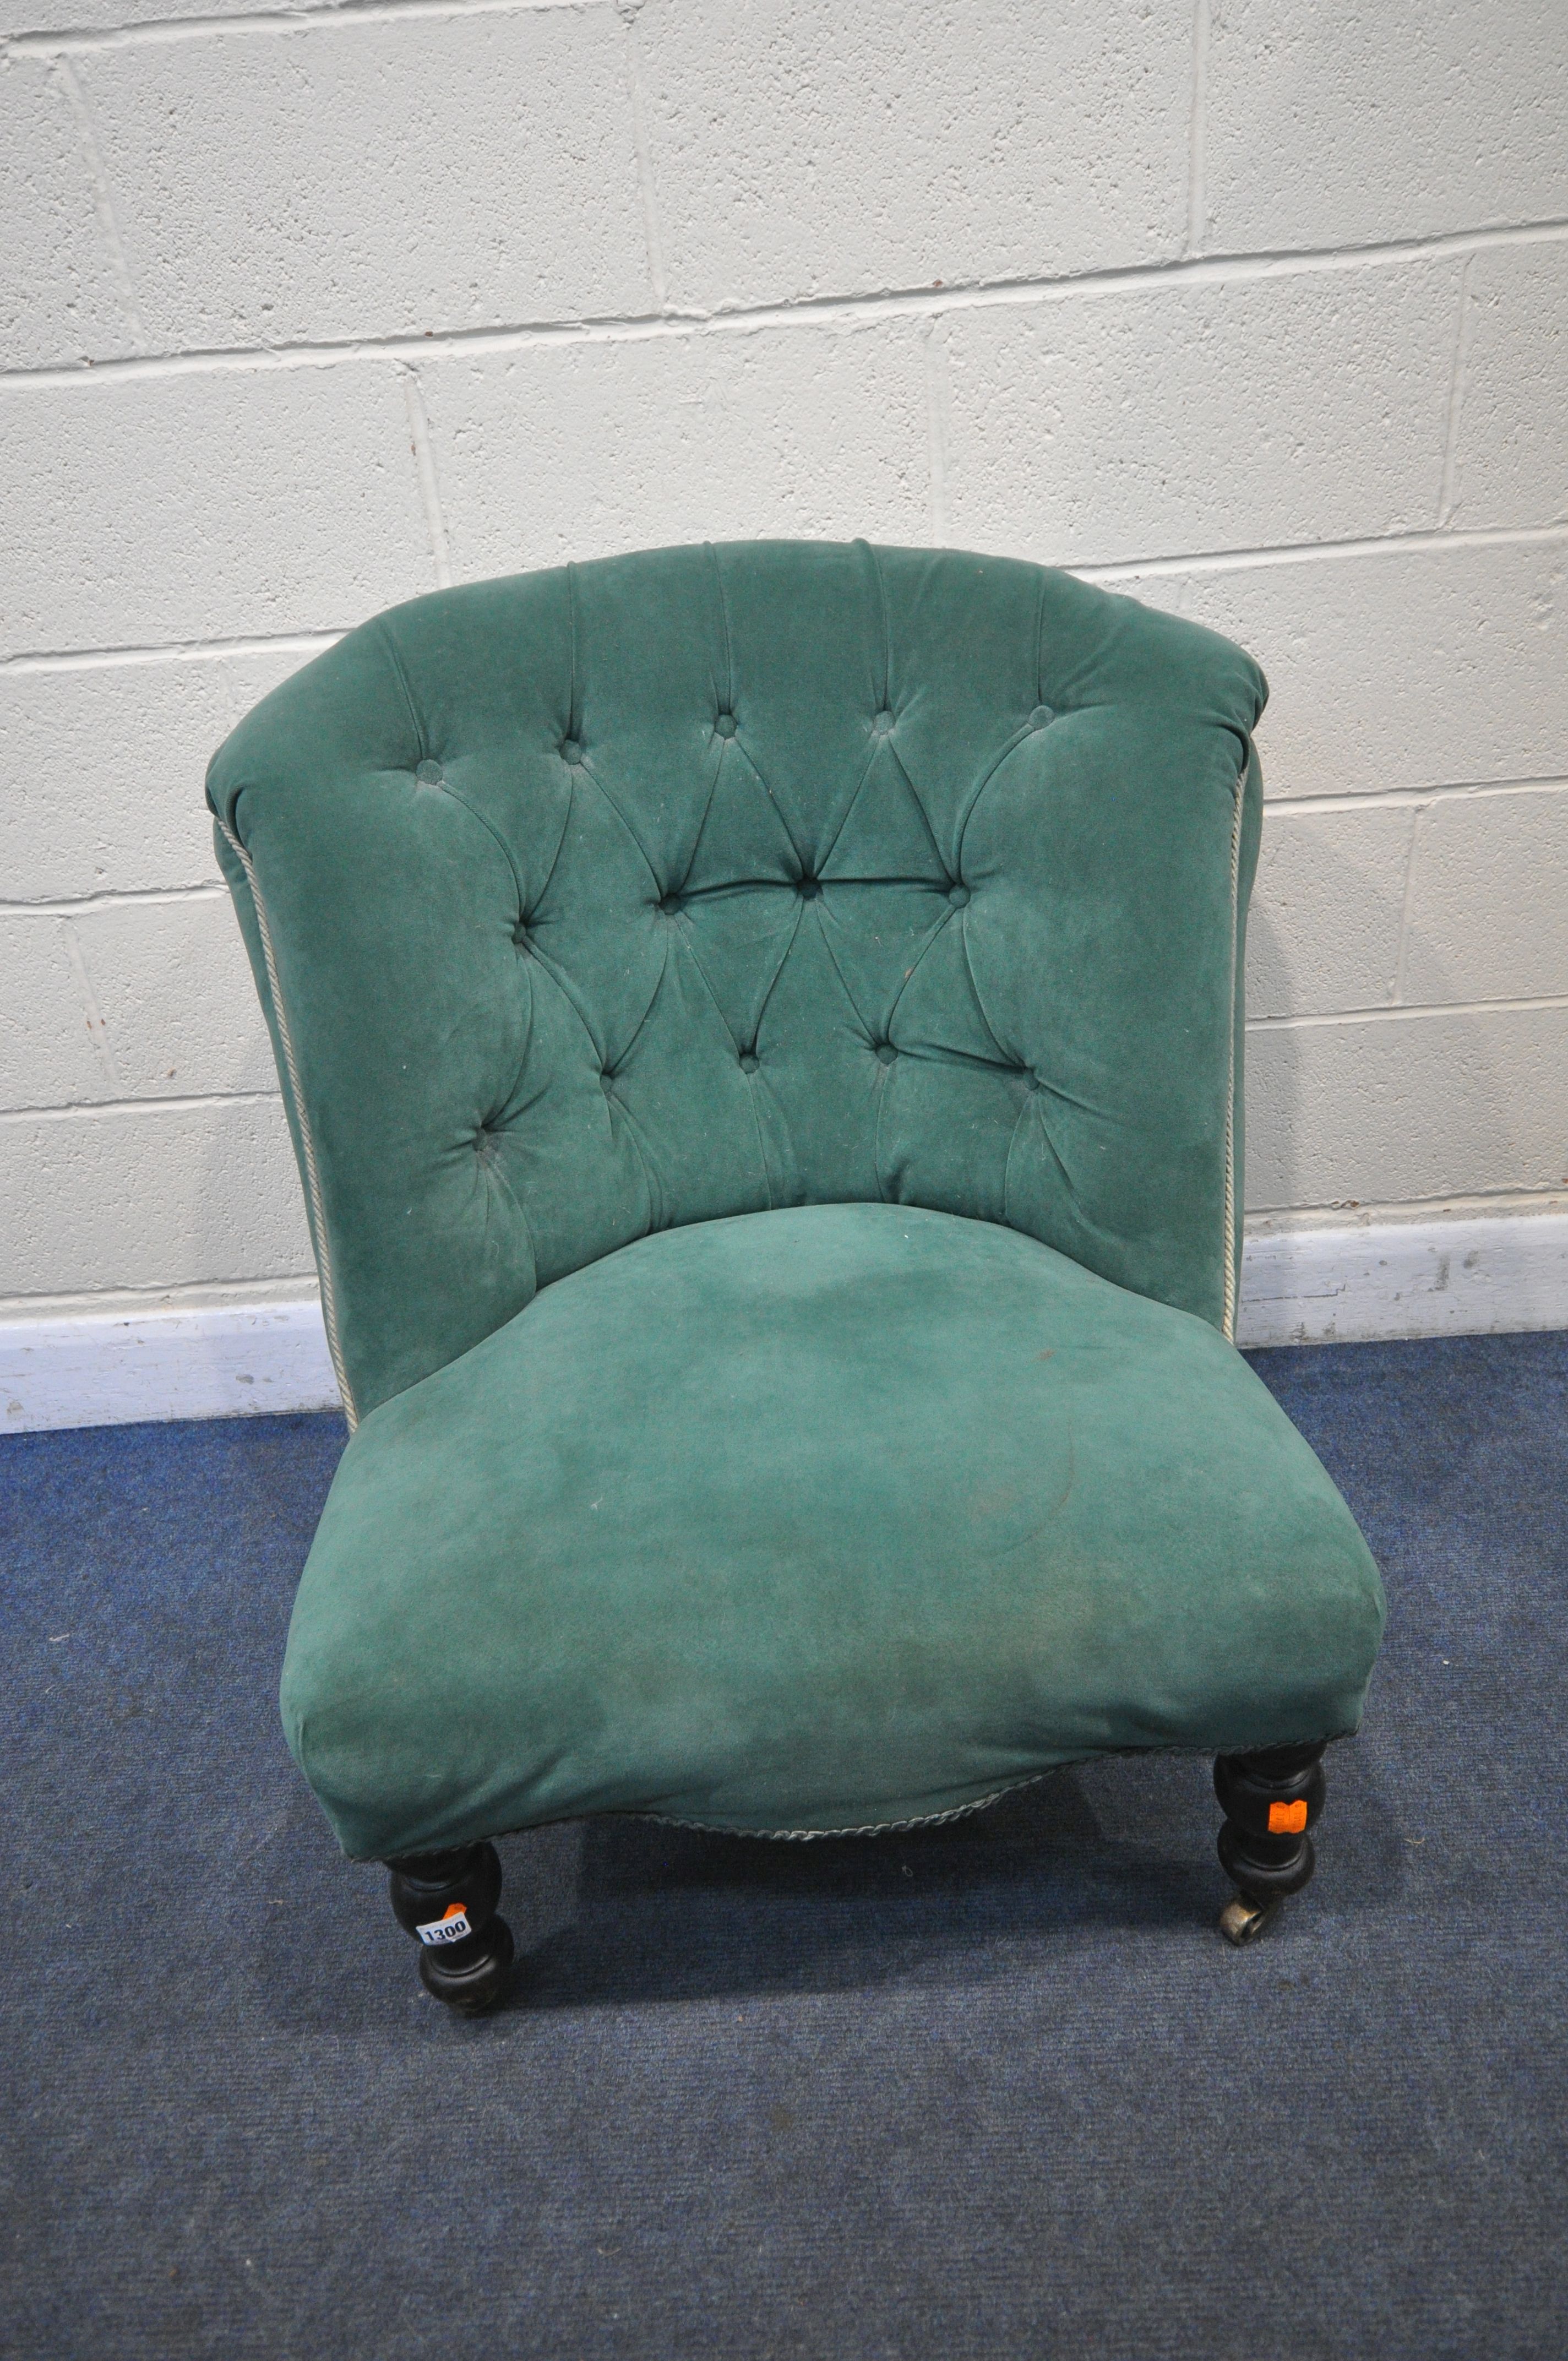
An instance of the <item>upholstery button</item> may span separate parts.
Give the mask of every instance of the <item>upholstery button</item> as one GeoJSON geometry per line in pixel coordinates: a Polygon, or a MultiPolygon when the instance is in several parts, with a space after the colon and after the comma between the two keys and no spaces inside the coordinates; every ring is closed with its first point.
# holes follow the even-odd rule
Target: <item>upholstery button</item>
{"type": "Polygon", "coordinates": [[[607,1098],[612,1094],[614,1077],[612,1071],[609,1069],[601,1070],[599,1077],[600,1086],[607,1098]]]}
{"type": "Polygon", "coordinates": [[[813,876],[804,876],[798,881],[797,889],[802,900],[810,900],[819,896],[822,889],[820,882],[813,876]]]}
{"type": "Polygon", "coordinates": [[[582,762],[583,751],[579,742],[567,737],[561,741],[559,750],[562,759],[570,766],[576,766],[582,762]]]}
{"type": "Polygon", "coordinates": [[[880,736],[885,736],[891,732],[894,725],[894,717],[890,710],[883,708],[874,716],[872,724],[873,731],[880,736]]]}
{"type": "Polygon", "coordinates": [[[755,1072],[758,1069],[760,1061],[754,1052],[747,1051],[741,1054],[739,1061],[741,1071],[749,1074],[755,1072]]]}
{"type": "Polygon", "coordinates": [[[657,906],[661,913],[668,917],[674,917],[679,915],[685,906],[682,895],[677,892],[672,891],[662,897],[657,906]]]}
{"type": "Polygon", "coordinates": [[[1056,717],[1054,709],[1047,705],[1041,704],[1035,708],[1029,718],[1029,728],[1036,730],[1044,728],[1053,721],[1056,717]]]}
{"type": "Polygon", "coordinates": [[[733,738],[737,732],[738,725],[735,716],[731,713],[726,711],[718,713],[714,724],[714,729],[717,735],[725,739],[733,738]]]}
{"type": "Polygon", "coordinates": [[[891,1041],[883,1041],[873,1045],[876,1057],[885,1067],[894,1062],[899,1053],[891,1041]]]}
{"type": "Polygon", "coordinates": [[[520,917],[513,928],[512,939],[515,946],[521,950],[526,950],[529,947],[529,931],[527,918],[520,917]]]}
{"type": "Polygon", "coordinates": [[[970,899],[970,889],[960,884],[956,883],[948,889],[948,899],[950,905],[956,908],[961,908],[967,906],[970,899]]]}
{"type": "Polygon", "coordinates": [[[433,785],[442,784],[444,777],[443,767],[440,763],[431,758],[425,758],[420,762],[414,773],[416,782],[424,785],[433,785]]]}

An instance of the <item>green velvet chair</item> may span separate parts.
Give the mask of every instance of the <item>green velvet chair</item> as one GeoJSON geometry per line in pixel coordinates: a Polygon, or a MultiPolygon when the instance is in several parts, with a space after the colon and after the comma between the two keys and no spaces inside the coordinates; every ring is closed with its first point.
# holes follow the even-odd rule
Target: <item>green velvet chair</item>
{"type": "Polygon", "coordinates": [[[576,1816],[625,1812],[795,1839],[916,1826],[970,1810],[1067,1763],[1156,1748],[1215,1753],[1231,1939],[1247,1940],[1310,1875],[1324,1743],[1356,1729],[1384,1620],[1378,1573],[1335,1487],[1234,1346],[1242,1202],[1242,952],[1262,792],[1251,737],[1266,689],[1253,661],[1217,635],[1033,565],[956,553],[765,542],[645,553],[440,592],[372,620],[269,696],[214,758],[208,797],[274,1046],[309,1210],[331,1351],[351,1433],[299,1590],[281,1682],[288,1741],[346,1853],[385,1860],[429,1990],[466,2011],[499,1999],[510,1971],[493,1835],[576,1816]]]}

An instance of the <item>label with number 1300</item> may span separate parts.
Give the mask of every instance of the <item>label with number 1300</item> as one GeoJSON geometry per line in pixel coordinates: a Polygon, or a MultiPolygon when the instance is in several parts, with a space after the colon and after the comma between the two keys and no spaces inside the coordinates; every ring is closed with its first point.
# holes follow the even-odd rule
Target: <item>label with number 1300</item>
{"type": "Polygon", "coordinates": [[[419,1924],[416,1930],[420,1940],[426,1946],[438,1947],[452,1944],[468,1936],[472,1931],[465,1904],[454,1903],[438,1920],[419,1924]]]}

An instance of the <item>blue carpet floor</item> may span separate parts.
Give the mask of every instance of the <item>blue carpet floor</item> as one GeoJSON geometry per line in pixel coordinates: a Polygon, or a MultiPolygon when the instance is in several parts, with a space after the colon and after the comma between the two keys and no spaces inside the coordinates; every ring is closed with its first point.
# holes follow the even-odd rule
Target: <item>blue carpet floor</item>
{"type": "Polygon", "coordinates": [[[1568,2350],[1568,1947],[1562,1894],[1568,1718],[1568,1336],[1282,1351],[1256,1364],[1344,1489],[1387,1574],[1393,1618],[1364,1737],[1333,1753],[1318,1882],[1262,1946],[1235,1954],[1212,1931],[1223,1894],[1205,1766],[1191,1760],[1120,1762],[1063,1774],[987,1815],[913,1838],[780,1849],[617,1820],[507,1841],[508,1912],[527,1958],[518,2000],[497,2019],[455,2023],[422,1996],[377,1871],[344,1865],[283,1751],[273,1698],[291,1589],[343,1440],[335,1420],[302,1417],[59,1433],[0,1444],[5,1583],[5,2098],[0,2352],[29,2361],[423,2361],[423,2356],[812,2356],[826,2361],[1559,2361],[1568,2350]]]}

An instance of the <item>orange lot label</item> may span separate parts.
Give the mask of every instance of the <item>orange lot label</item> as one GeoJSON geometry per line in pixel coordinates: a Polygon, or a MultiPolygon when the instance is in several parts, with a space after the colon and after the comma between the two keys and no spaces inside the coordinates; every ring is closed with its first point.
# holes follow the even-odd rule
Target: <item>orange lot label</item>
{"type": "Polygon", "coordinates": [[[1307,1826],[1308,1808],[1307,1802],[1303,1799],[1292,1802],[1275,1801],[1270,1804],[1268,1814],[1268,1831],[1273,1834],[1301,1833],[1307,1826]]]}

